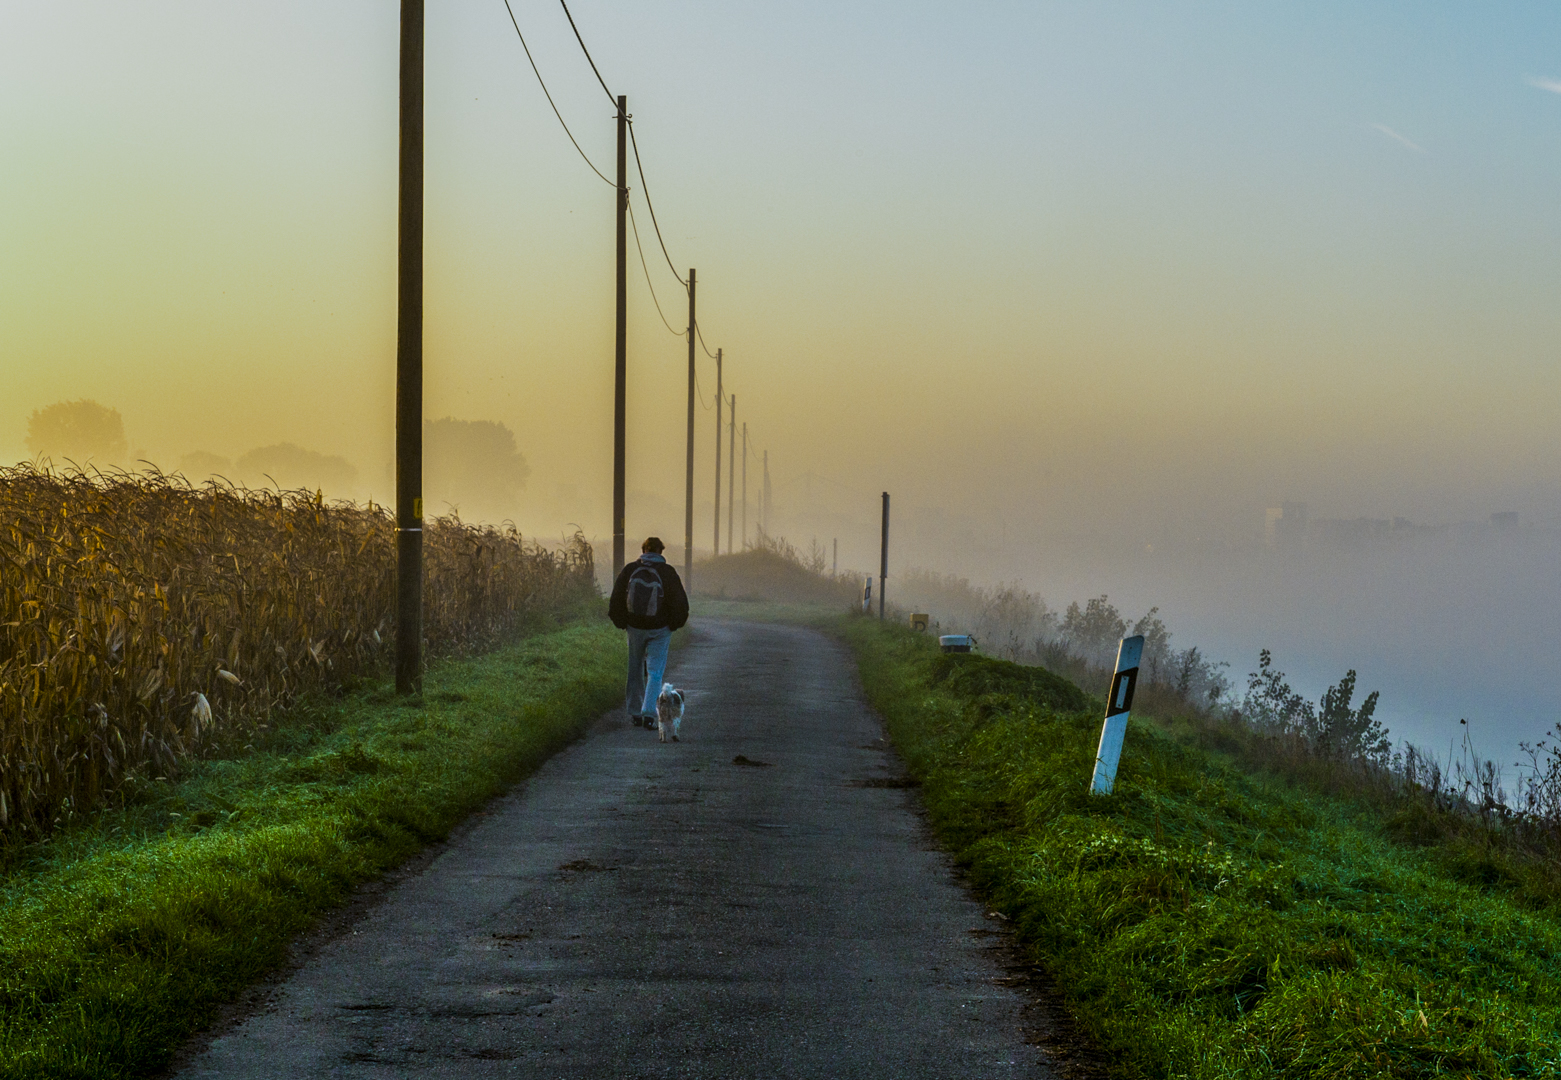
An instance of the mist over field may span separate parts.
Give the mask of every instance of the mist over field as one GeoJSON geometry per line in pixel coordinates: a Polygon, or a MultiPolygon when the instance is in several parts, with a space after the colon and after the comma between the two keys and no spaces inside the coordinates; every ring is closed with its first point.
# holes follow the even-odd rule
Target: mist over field
{"type": "MultiPolygon", "coordinates": [[[[1381,690],[1379,714],[1394,733],[1443,756],[1461,754],[1466,735],[1477,751],[1511,767],[1520,742],[1542,739],[1561,716],[1552,704],[1554,668],[1544,651],[1561,608],[1561,529],[1529,522],[1521,511],[1501,510],[1462,520],[1322,516],[1306,506],[1253,507],[1198,519],[1126,515],[1108,500],[1091,509],[1086,491],[1065,515],[1049,515],[1044,497],[1004,504],[1002,492],[991,491],[989,509],[954,511],[931,501],[961,496],[952,477],[948,484],[910,484],[893,490],[889,599],[904,602],[899,578],[910,568],[966,578],[976,585],[1015,584],[1044,598],[1054,611],[1104,593],[1130,621],[1157,606],[1179,649],[1195,645],[1214,661],[1225,661],[1238,697],[1262,647],[1270,649],[1297,689],[1314,699],[1349,669],[1358,670],[1362,691],[1381,690]]],[[[469,521],[511,521],[544,540],[561,539],[582,522],[602,558],[612,539],[600,531],[602,486],[536,478],[507,427],[445,418],[427,425],[427,499],[438,514],[458,511],[469,521]]],[[[805,552],[813,545],[842,570],[877,574],[879,494],[814,471],[795,475],[774,467],[770,531],[805,552]]],[[[229,457],[196,451],[157,464],[199,482],[212,474],[257,486],[320,487],[331,497],[390,498],[389,477],[346,460],[286,444],[271,444],[229,457]]],[[[630,538],[659,533],[681,559],[683,505],[680,491],[630,490],[630,538]]],[[[708,556],[712,532],[713,459],[700,462],[695,538],[696,554],[708,556]]],[[[748,540],[756,540],[761,522],[762,466],[749,461],[748,540]]],[[[990,487],[990,474],[976,471],[962,494],[990,487]]],[[[949,630],[961,628],[959,616],[933,610],[949,630]]],[[[737,470],[740,503],[732,518],[742,533],[742,475],[737,470]]],[[[722,551],[729,542],[723,497],[722,551]]]]}
{"type": "MultiPolygon", "coordinates": [[[[911,566],[966,576],[978,584],[1015,583],[1043,597],[1054,611],[1105,593],[1130,622],[1156,606],[1173,634],[1172,648],[1198,647],[1215,660],[1225,660],[1238,697],[1265,647],[1295,687],[1314,700],[1349,669],[1357,669],[1362,690],[1383,692],[1378,713],[1398,739],[1408,739],[1444,757],[1468,735],[1476,750],[1510,769],[1520,743],[1546,737],[1561,715],[1553,702],[1555,666],[1545,650],[1561,608],[1561,530],[1509,518],[1414,523],[1402,518],[1310,518],[1302,532],[1266,536],[1263,506],[1237,517],[1167,527],[1166,522],[1074,519],[1063,523],[1020,517],[963,518],[895,495],[889,599],[897,599],[896,570],[911,566]]],[[[877,501],[857,496],[859,510],[801,518],[787,532],[802,545],[819,535],[826,549],[839,534],[841,566],[877,573],[877,501]]]]}
{"type": "MultiPolygon", "coordinates": [[[[1501,763],[1553,724],[1549,634],[1561,605],[1561,356],[1560,81],[1552,10],[1340,3],[1229,11],[1186,4],[792,5],[720,10],[682,1],[653,7],[610,2],[574,6],[597,61],[627,94],[670,261],[699,268],[699,324],[748,429],[749,535],[756,529],[768,451],[772,534],[838,550],[841,568],[876,568],[879,492],[893,492],[891,579],[908,566],[1036,591],[1055,609],[1105,593],[1131,619],[1158,605],[1176,641],[1228,661],[1238,691],[1262,647],[1310,698],[1353,667],[1395,732],[1441,752],[1466,731],[1501,763]],[[1270,536],[1267,510],[1305,503],[1310,525],[1270,536]]],[[[245,10],[169,0],[129,6],[98,3],[0,6],[0,456],[136,465],[386,503],[394,487],[396,5],[275,3],[245,10]],[[54,405],[84,400],[119,417],[97,444],[33,440],[31,417],[54,405]]],[[[501,3],[429,5],[425,416],[427,508],[553,540],[579,529],[610,551],[614,195],[582,163],[539,91],[501,3]]],[[[646,259],[629,256],[628,534],[683,545],[684,295],[641,217],[646,259]]],[[[557,7],[516,2],[516,17],[583,152],[604,168],[613,153],[612,119],[557,7]]],[[[714,363],[699,349],[695,544],[710,550],[715,460],[714,363]]]]}

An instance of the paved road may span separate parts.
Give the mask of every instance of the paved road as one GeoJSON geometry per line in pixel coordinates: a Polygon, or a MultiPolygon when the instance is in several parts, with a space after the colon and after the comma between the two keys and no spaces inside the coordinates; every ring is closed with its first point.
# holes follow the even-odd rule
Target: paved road
{"type": "Polygon", "coordinates": [[[300,968],[263,1009],[217,1039],[180,1075],[191,1078],[438,1077],[638,1078],[643,1077],[977,1078],[1050,1076],[1041,1050],[1024,1039],[1026,998],[1007,986],[982,908],[953,879],[947,859],[930,846],[911,791],[887,785],[899,770],[857,688],[848,654],[821,634],[796,627],[707,621],[675,659],[670,678],[691,691],[683,743],[663,745],[614,714],[494,805],[485,817],[300,968]],[[738,754],[768,766],[733,764],[738,754]]]}

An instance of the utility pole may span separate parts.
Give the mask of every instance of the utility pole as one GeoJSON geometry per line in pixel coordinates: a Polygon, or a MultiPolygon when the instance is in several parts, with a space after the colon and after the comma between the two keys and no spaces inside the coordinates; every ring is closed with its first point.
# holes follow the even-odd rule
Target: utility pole
{"type": "Polygon", "coordinates": [[[888,492],[882,492],[882,526],[879,598],[880,620],[885,618],[885,599],[888,557],[890,510],[890,497],[888,492]]]}
{"type": "Polygon", "coordinates": [[[685,512],[685,555],[684,584],[686,589],[692,588],[691,577],[693,554],[693,523],[696,379],[695,356],[697,327],[696,316],[696,270],[690,267],[688,283],[689,314],[688,319],[687,424],[685,512]]]}
{"type": "Polygon", "coordinates": [[[838,578],[838,538],[834,538],[833,545],[832,576],[838,578]]]}
{"type": "Polygon", "coordinates": [[[742,427],[743,441],[742,496],[741,526],[742,530],[741,534],[743,539],[742,548],[747,549],[747,513],[746,476],[748,456],[748,437],[746,421],[742,427]]]}
{"type": "Polygon", "coordinates": [[[625,512],[626,410],[626,216],[628,201],[626,162],[626,137],[627,125],[626,96],[621,94],[618,98],[617,127],[616,285],[615,390],[613,502],[613,558],[612,573],[614,577],[625,564],[625,512]]]}
{"type": "Polygon", "coordinates": [[[735,473],[736,426],[735,422],[736,406],[736,397],[734,393],[731,397],[730,426],[730,443],[728,451],[728,461],[729,465],[728,480],[729,491],[728,498],[728,510],[727,551],[730,556],[733,550],[734,513],[735,473]]]}
{"type": "Polygon", "coordinates": [[[422,407],[423,265],[423,136],[424,0],[403,0],[401,9],[399,129],[398,294],[396,406],[397,629],[395,655],[396,689],[399,694],[413,694],[422,691],[422,407]]]}
{"type": "Polygon", "coordinates": [[[763,455],[762,526],[767,536],[771,535],[772,530],[771,509],[772,511],[770,475],[768,467],[768,452],[766,448],[763,455]]]}
{"type": "Polygon", "coordinates": [[[716,359],[717,364],[716,411],[715,474],[715,499],[713,557],[718,557],[720,553],[721,454],[723,394],[722,371],[722,360],[723,350],[718,347],[716,359]]]}

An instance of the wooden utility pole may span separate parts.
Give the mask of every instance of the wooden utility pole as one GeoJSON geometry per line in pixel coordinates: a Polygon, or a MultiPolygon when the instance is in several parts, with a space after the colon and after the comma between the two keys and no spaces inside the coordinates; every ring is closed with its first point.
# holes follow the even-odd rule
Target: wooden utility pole
{"type": "Polygon", "coordinates": [[[734,516],[735,470],[736,430],[735,418],[736,410],[736,398],[735,394],[731,396],[731,406],[729,426],[730,443],[728,451],[729,470],[728,475],[728,508],[727,553],[731,554],[733,549],[734,516]]]}
{"type": "Polygon", "coordinates": [[[613,503],[613,558],[612,573],[614,577],[625,564],[625,522],[626,404],[626,238],[626,215],[628,204],[626,148],[627,117],[625,96],[621,94],[618,98],[617,130],[616,279],[615,396],[613,503]]]}
{"type": "Polygon", "coordinates": [[[396,412],[397,629],[395,653],[396,688],[399,694],[420,693],[422,682],[422,485],[423,189],[423,133],[424,0],[403,0],[401,11],[399,132],[398,289],[396,412]]]}
{"type": "Polygon", "coordinates": [[[890,511],[890,497],[888,492],[882,492],[882,524],[879,602],[881,621],[885,616],[885,604],[889,535],[890,511]]]}
{"type": "Polygon", "coordinates": [[[742,428],[743,456],[741,500],[742,509],[741,514],[741,522],[742,548],[747,549],[747,519],[746,469],[748,458],[748,437],[746,421],[742,428]]]}
{"type": "Polygon", "coordinates": [[[685,527],[685,556],[684,583],[685,589],[692,589],[694,471],[695,449],[695,413],[696,379],[695,356],[697,328],[696,313],[696,270],[690,267],[688,282],[688,298],[689,304],[688,327],[687,410],[686,450],[685,527]]]}
{"type": "Polygon", "coordinates": [[[721,485],[722,412],[724,399],[724,393],[722,379],[722,360],[723,350],[718,348],[716,358],[717,365],[716,410],[715,475],[715,499],[713,557],[718,557],[720,553],[720,519],[721,485]]]}

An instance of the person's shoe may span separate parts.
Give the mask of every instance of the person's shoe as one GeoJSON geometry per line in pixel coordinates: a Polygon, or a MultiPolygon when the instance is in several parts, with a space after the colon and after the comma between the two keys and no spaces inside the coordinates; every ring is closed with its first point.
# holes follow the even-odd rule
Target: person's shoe
{"type": "Polygon", "coordinates": [[[643,718],[638,715],[633,715],[631,718],[632,726],[639,727],[643,726],[643,718]]]}

